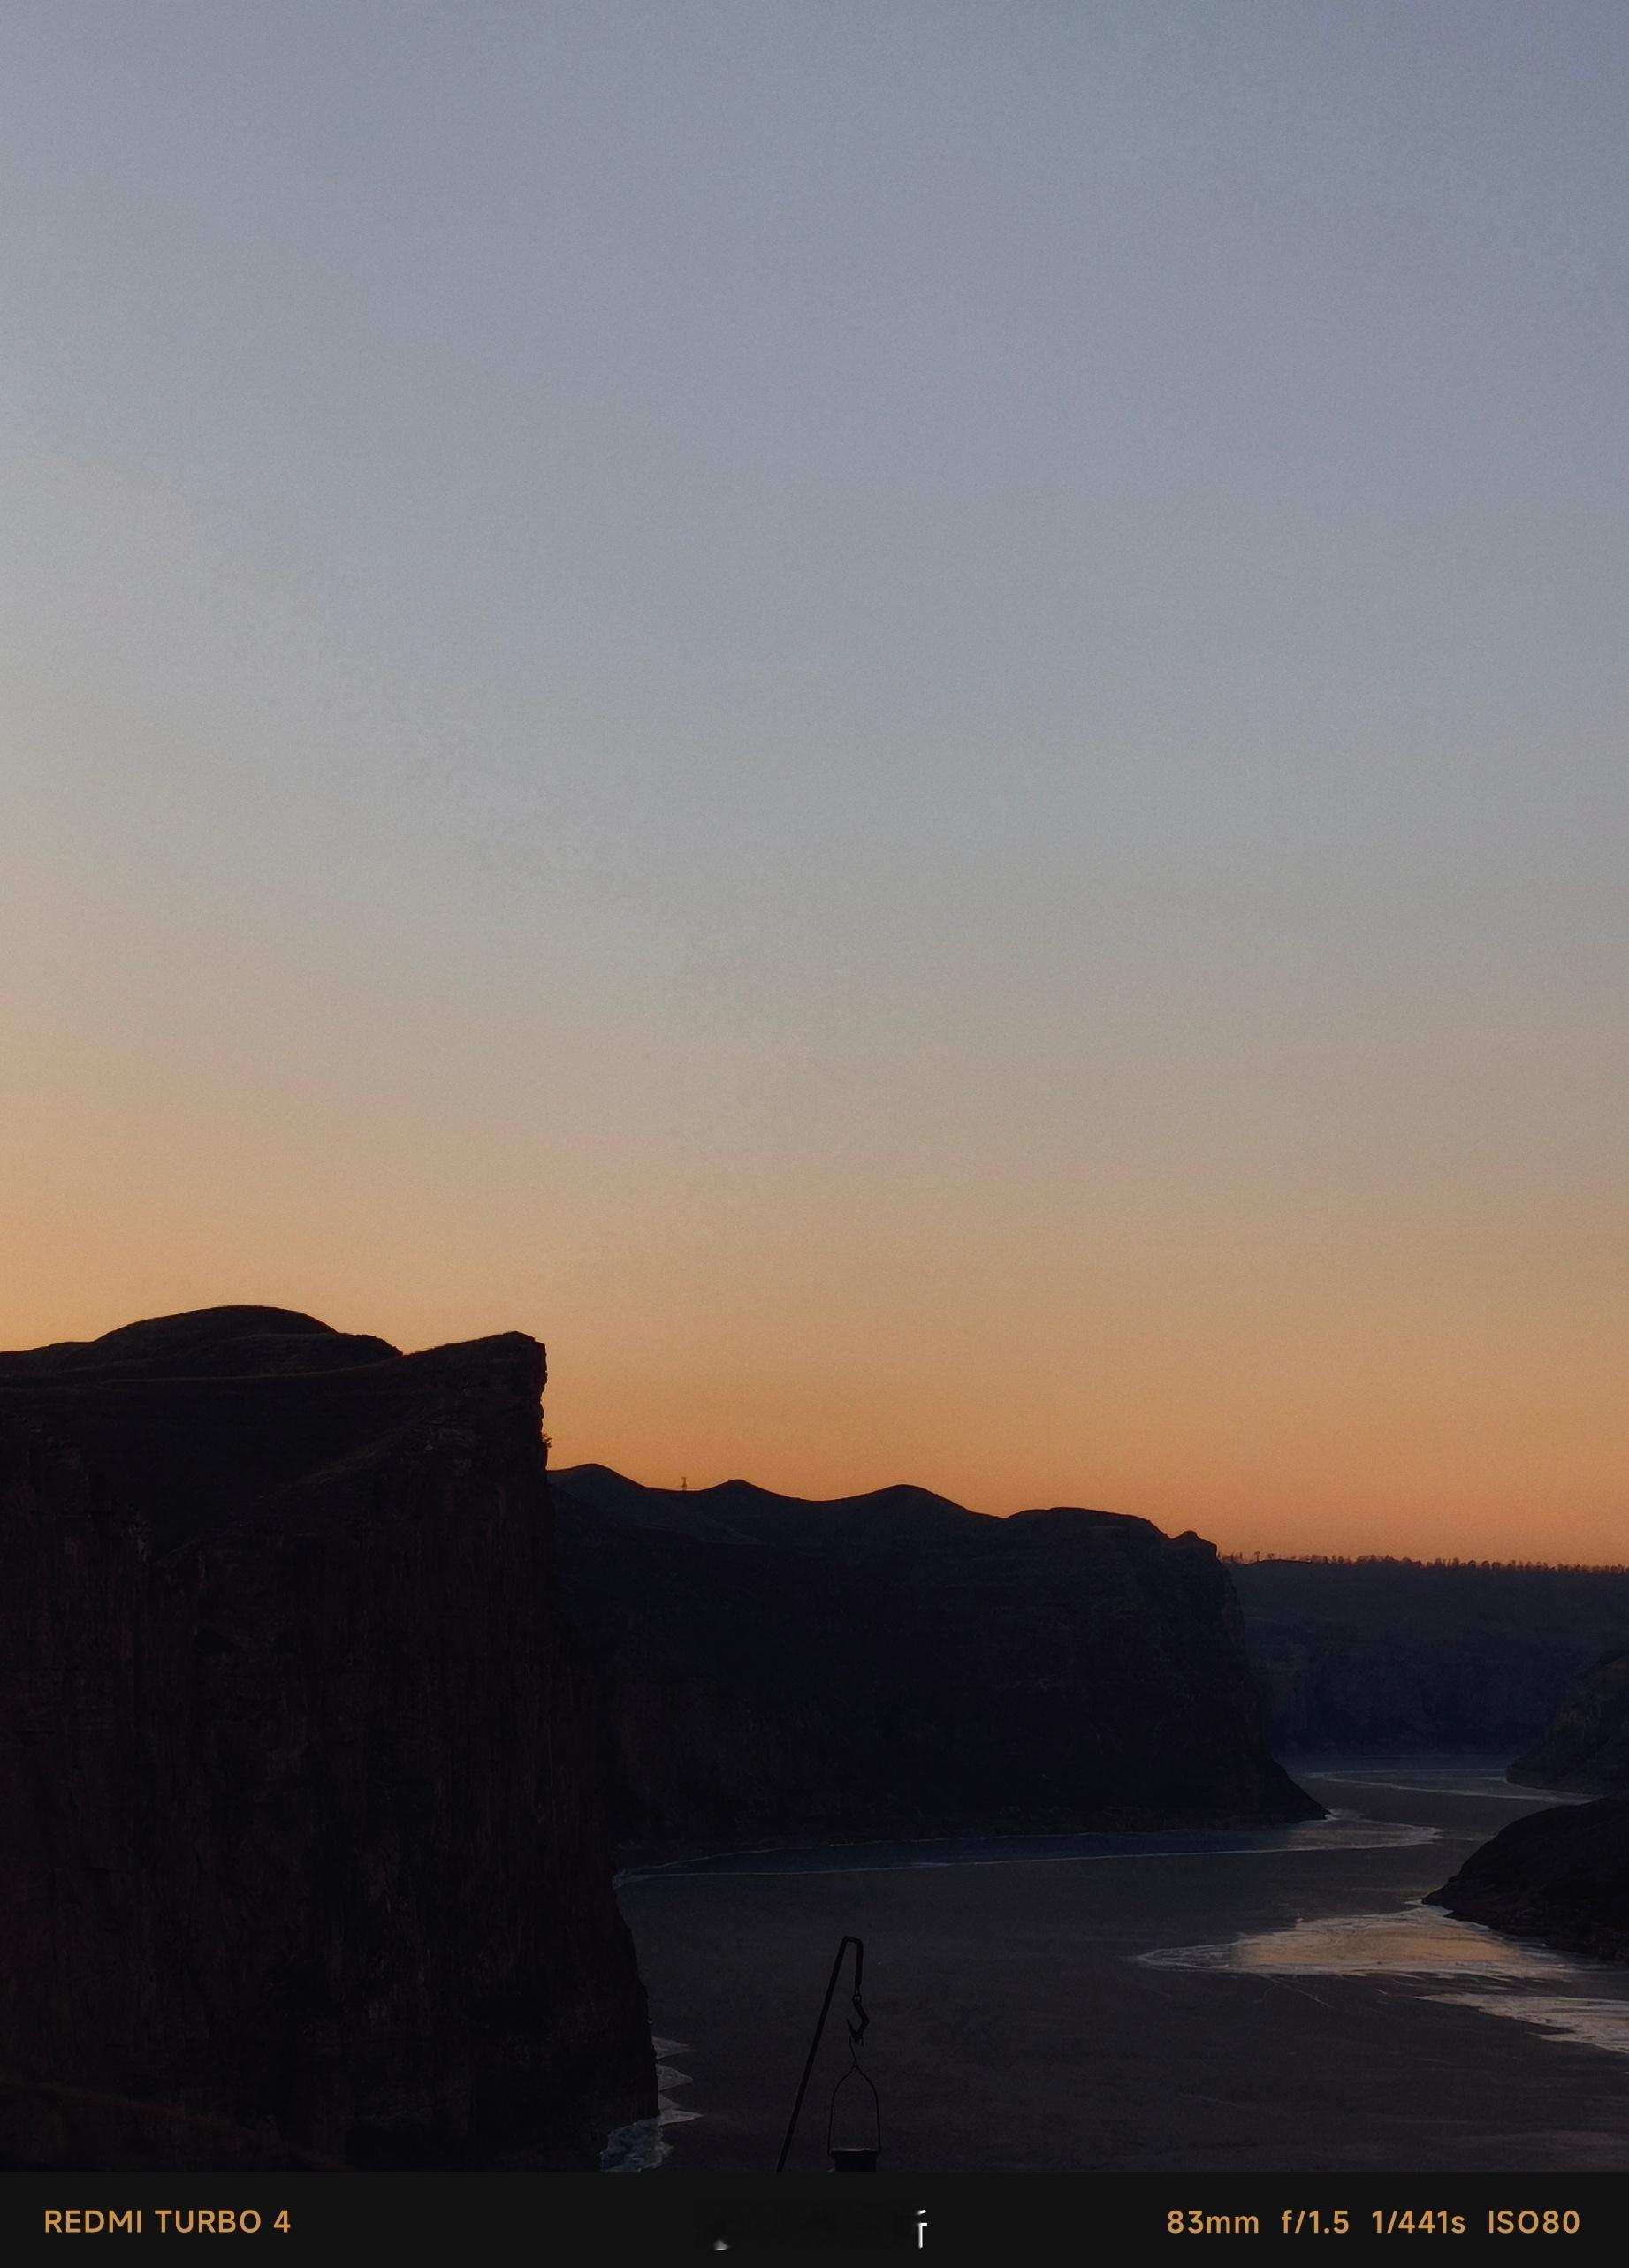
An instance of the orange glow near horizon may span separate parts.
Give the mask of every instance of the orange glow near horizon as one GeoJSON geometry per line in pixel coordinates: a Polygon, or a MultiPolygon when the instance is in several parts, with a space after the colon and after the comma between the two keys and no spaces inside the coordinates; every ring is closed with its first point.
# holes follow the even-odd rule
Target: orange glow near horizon
{"type": "Polygon", "coordinates": [[[1618,1097],[1608,1017],[1513,998],[1261,973],[1128,967],[1101,1001],[949,976],[954,946],[898,999],[839,961],[822,992],[778,1020],[709,967],[692,996],[552,995],[505,936],[414,892],[331,897],[316,923],[270,899],[155,895],[105,854],[110,884],[65,928],[42,871],[14,868],[15,977],[0,1042],[10,1100],[0,1124],[0,1344],[89,1337],[140,1317],[225,1303],[284,1305],[410,1348],[516,1328],[546,1343],[555,1462],[599,1461],[649,1483],[699,1487],[732,1476],[815,1497],[909,1480],[986,1512],[1074,1502],[1199,1531],[1226,1549],[1614,1562],[1629,1557],[1618,1097]]]}
{"type": "Polygon", "coordinates": [[[1462,1193],[1458,1220],[1427,1206],[1411,1222],[1388,1191],[1389,1243],[1376,1218],[1283,1202],[1275,1236],[1252,1222],[1235,1184],[1229,1232],[1200,1230],[1222,1193],[1142,1187],[1140,1215],[1130,1177],[1100,1219],[1081,1199],[1072,1220],[1055,1191],[991,1187],[981,1207],[917,1160],[864,1183],[689,1169],[660,1158],[557,1158],[529,1176],[521,1150],[461,1124],[346,1127],[309,1096],[302,1147],[247,1092],[216,1099],[235,1124],[183,1151],[156,1073],[126,1085],[119,1140],[85,1107],[63,1113],[64,1140],[35,1151],[30,1186],[8,1175],[4,1343],[87,1337],[141,1316],[238,1301],[293,1306],[409,1348],[517,1328],[545,1341],[551,1368],[545,1416],[557,1466],[597,1460],[655,1486],[701,1488],[735,1475],[795,1496],[834,1496],[908,1480],[986,1512],[1077,1503],[1198,1531],[1229,1551],[1622,1561],[1626,1427],[1609,1288],[1530,1260],[1519,1275],[1493,1221],[1462,1193]],[[243,1185],[221,1161],[248,1149],[258,1168],[243,1185]]]}

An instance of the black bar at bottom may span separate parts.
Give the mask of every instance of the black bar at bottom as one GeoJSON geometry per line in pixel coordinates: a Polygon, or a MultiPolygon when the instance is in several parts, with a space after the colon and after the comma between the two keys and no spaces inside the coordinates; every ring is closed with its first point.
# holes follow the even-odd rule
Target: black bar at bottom
{"type": "Polygon", "coordinates": [[[1560,2256],[1629,2241],[1629,2172],[1572,2175],[1172,2173],[882,2174],[860,2184],[815,2174],[672,2175],[295,2173],[285,2175],[0,2174],[0,2261],[65,2259],[80,2236],[148,2243],[198,2236],[232,2240],[228,2257],[274,2262],[403,2259],[638,2264],[709,2259],[719,2268],[807,2260],[921,2262],[923,2268],[1043,2264],[1214,2256],[1202,2240],[1223,2239],[1232,2254],[1346,2255],[1429,2240],[1435,2251],[1481,2259],[1488,2239],[1547,2238],[1560,2256]]]}

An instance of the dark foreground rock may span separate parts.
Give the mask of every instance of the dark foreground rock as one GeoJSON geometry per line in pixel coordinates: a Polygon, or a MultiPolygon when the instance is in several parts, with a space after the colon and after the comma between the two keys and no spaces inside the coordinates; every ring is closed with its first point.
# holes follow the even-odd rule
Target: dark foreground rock
{"type": "Polygon", "coordinates": [[[690,1494],[647,1489],[596,1465],[554,1475],[563,1556],[578,1612],[614,1672],[623,1857],[648,1860],[764,1843],[984,1830],[1284,1821],[1320,1814],[1267,1753],[1232,1587],[1213,1547],[1191,1534],[1171,1540],[1144,1520],[1067,1508],[991,1519],[911,1488],[821,1503],[774,1496],[739,1481],[690,1494]]]}
{"type": "Polygon", "coordinates": [[[1521,1937],[1535,1937],[1558,1948],[1601,1959],[1629,1960],[1629,1797],[1610,1797],[1586,1804],[1534,1813],[1513,1823],[1473,1854],[1458,1874],[1428,1899],[1455,1914],[1521,1937]]]}
{"type": "Polygon", "coordinates": [[[409,1356],[279,1310],[226,1309],[135,1326],[98,1341],[0,1357],[0,2163],[14,2167],[593,2166],[605,2129],[655,2108],[650,2042],[633,1953],[611,1892],[601,1715],[561,1621],[539,1421],[544,1350],[515,1334],[409,1356]]]}

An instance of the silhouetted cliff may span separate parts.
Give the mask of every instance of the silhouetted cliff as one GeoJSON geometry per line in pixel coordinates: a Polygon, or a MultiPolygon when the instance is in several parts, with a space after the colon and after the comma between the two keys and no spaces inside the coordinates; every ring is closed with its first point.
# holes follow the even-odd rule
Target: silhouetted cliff
{"type": "Polygon", "coordinates": [[[1267,1754],[1232,1589],[1213,1547],[1191,1534],[1172,1541],[1143,1520],[1067,1508],[991,1519],[908,1487],[823,1503],[776,1496],[738,1481],[692,1494],[647,1489],[595,1465],[553,1476],[566,1567],[581,1615],[615,1671],[624,1854],[644,1859],[765,1842],[995,1829],[1292,1819],[1319,1811],[1267,1754]]]}
{"type": "Polygon", "coordinates": [[[1536,1937],[1559,1948],[1602,1959],[1629,1960],[1629,1797],[1609,1797],[1590,1803],[1536,1812],[1516,1821],[1473,1853],[1461,1869],[1428,1900],[1457,1915],[1519,1936],[1536,1937]]]}
{"type": "Polygon", "coordinates": [[[14,2166],[592,2165],[605,2130],[653,2108],[652,2059],[633,1953],[611,1893],[600,1717],[561,1621],[539,1424],[543,1349],[515,1334],[409,1356],[277,1309],[225,1309],[133,1326],[97,1341],[0,1357],[0,1800],[7,1827],[0,1846],[0,2162],[14,2166]]]}
{"type": "Polygon", "coordinates": [[[1241,1601],[1250,1662],[1260,1688],[1269,1740],[1275,1751],[1454,1748],[1509,1753],[1530,1743],[1550,1717],[1579,1670],[1629,1632],[1629,1576],[1620,1572],[1501,1565],[1478,1566],[1378,1559],[1340,1562],[1267,1561],[1229,1566],[1241,1601]]]}

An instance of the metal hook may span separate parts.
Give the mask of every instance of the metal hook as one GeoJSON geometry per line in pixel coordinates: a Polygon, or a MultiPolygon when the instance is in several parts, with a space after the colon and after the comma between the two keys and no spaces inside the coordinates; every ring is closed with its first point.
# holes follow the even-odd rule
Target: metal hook
{"type": "MultiPolygon", "coordinates": [[[[875,2087],[858,2063],[857,2048],[871,2022],[861,1997],[864,1960],[864,1941],[847,1935],[840,1942],[776,2165],[777,2173],[784,2170],[846,1952],[850,1945],[856,1949],[851,2005],[858,2021],[846,2019],[850,2047],[850,2068],[841,2075],[833,2094],[834,2113],[836,2092],[856,2074],[872,2094],[879,2149],[880,2141],[879,2102],[875,2087]]],[[[828,2150],[832,2129],[832,2113],[828,2113],[828,2150]]]]}

